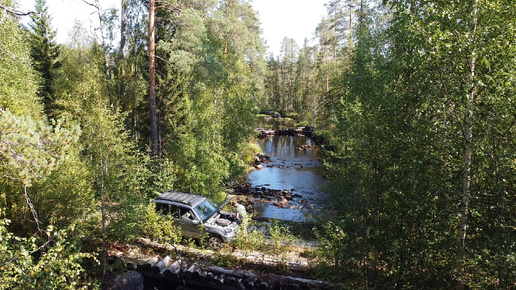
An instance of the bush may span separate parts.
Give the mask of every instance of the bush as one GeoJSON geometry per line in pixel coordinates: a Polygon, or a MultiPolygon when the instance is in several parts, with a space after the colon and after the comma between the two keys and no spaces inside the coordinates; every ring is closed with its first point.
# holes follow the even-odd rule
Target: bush
{"type": "Polygon", "coordinates": [[[76,244],[68,239],[66,230],[54,232],[53,227],[50,226],[43,234],[47,240],[38,245],[36,237],[26,238],[18,237],[9,232],[6,228],[9,222],[8,220],[0,220],[0,289],[75,289],[92,283],[83,280],[83,274],[85,271],[81,264],[84,259],[92,259],[97,262],[94,256],[88,253],[82,253],[76,244]]]}
{"type": "Polygon", "coordinates": [[[141,225],[141,230],[144,236],[148,237],[153,240],[156,240],[160,242],[165,242],[171,244],[175,244],[181,241],[182,237],[182,234],[180,229],[174,225],[174,222],[171,216],[164,216],[157,212],[156,213],[155,204],[151,203],[146,208],[146,212],[145,217],[141,225]]]}

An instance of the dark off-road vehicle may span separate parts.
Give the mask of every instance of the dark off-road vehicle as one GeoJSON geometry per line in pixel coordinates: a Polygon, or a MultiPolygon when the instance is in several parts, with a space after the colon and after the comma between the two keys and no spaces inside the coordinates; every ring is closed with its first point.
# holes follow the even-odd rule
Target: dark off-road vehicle
{"type": "Polygon", "coordinates": [[[219,247],[222,242],[229,242],[234,239],[239,229],[238,224],[232,217],[230,213],[220,210],[229,200],[218,207],[205,197],[201,195],[174,191],[168,191],[152,200],[156,205],[156,210],[164,215],[169,215],[174,219],[176,224],[181,228],[183,236],[199,239],[203,236],[202,230],[206,231],[209,235],[208,245],[211,247],[219,247]]]}

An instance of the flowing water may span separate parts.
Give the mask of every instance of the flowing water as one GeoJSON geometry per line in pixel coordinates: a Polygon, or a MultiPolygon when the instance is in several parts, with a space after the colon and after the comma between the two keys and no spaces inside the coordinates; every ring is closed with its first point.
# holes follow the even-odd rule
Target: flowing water
{"type": "Polygon", "coordinates": [[[325,184],[325,179],[322,175],[323,168],[321,162],[318,158],[322,153],[318,150],[310,139],[306,137],[290,136],[269,136],[257,142],[264,154],[269,154],[271,157],[271,162],[263,165],[264,169],[252,171],[248,176],[248,180],[253,188],[264,188],[274,190],[288,190],[297,197],[290,201],[288,208],[280,208],[273,204],[260,202],[260,200],[255,200],[255,215],[268,218],[293,221],[304,221],[311,217],[320,207],[325,198],[324,194],[319,188],[325,184]],[[299,150],[304,145],[305,149],[299,150]]]}

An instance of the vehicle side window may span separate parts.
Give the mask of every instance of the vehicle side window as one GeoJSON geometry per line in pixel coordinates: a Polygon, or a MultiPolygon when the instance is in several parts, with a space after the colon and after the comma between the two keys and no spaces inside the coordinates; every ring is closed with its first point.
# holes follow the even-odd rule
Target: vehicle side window
{"type": "Polygon", "coordinates": [[[163,215],[167,215],[169,211],[169,205],[166,204],[156,203],[155,207],[157,212],[163,215]]]}
{"type": "Polygon", "coordinates": [[[195,219],[195,217],[192,211],[188,209],[184,208],[182,208],[180,209],[181,219],[186,220],[190,220],[190,221],[195,219]]]}
{"type": "Polygon", "coordinates": [[[157,212],[163,215],[169,215],[174,218],[178,218],[179,216],[179,209],[175,206],[167,204],[162,204],[158,203],[157,202],[156,207],[157,212]]]}
{"type": "Polygon", "coordinates": [[[169,208],[169,213],[172,218],[177,218],[175,219],[179,218],[179,210],[176,206],[170,205],[169,208]]]}

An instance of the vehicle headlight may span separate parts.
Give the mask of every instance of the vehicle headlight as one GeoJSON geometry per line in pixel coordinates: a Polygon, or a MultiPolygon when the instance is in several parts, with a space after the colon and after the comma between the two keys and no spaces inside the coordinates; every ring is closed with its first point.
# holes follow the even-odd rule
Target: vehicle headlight
{"type": "Polygon", "coordinates": [[[225,228],[223,232],[226,234],[228,234],[232,232],[232,229],[230,228],[226,228],[226,230],[225,228]]]}

